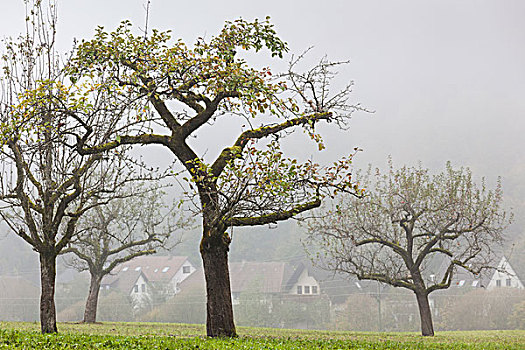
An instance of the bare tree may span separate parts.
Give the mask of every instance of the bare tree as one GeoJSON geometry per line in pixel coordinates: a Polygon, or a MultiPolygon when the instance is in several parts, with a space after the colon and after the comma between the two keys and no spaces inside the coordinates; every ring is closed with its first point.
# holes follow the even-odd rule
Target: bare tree
{"type": "MultiPolygon", "coordinates": [[[[42,333],[57,332],[54,296],[55,292],[56,258],[74,237],[78,220],[88,210],[120,195],[119,188],[136,175],[132,164],[128,164],[124,157],[125,149],[107,154],[80,155],[70,143],[75,141],[70,134],[75,126],[68,121],[72,118],[64,108],[64,103],[79,106],[83,103],[78,90],[74,93],[78,99],[67,99],[75,88],[66,82],[63,68],[66,63],[55,51],[56,9],[53,2],[27,1],[26,5],[27,17],[26,22],[27,32],[14,40],[4,39],[4,53],[2,57],[2,75],[0,81],[2,88],[0,107],[0,216],[13,232],[29,243],[39,255],[41,274],[40,319],[42,333]],[[118,177],[109,180],[92,175],[109,172],[118,177]]],[[[108,112],[103,103],[96,102],[101,119],[108,112]]],[[[105,101],[107,107],[111,105],[110,101],[105,101]]]]}
{"type": "Polygon", "coordinates": [[[331,270],[354,275],[361,279],[374,280],[397,287],[407,288],[415,293],[420,312],[422,336],[434,336],[431,311],[427,295],[437,290],[449,288],[457,268],[462,268],[474,274],[479,274],[485,269],[493,267],[493,249],[502,242],[502,233],[510,220],[502,208],[502,195],[500,183],[495,190],[488,190],[485,183],[476,185],[469,169],[455,169],[448,163],[445,171],[436,175],[431,175],[428,169],[404,167],[395,171],[391,166],[389,173],[382,175],[378,169],[373,177],[370,172],[360,180],[360,185],[367,189],[365,199],[343,198],[308,224],[308,241],[318,247],[319,264],[331,270]],[[428,269],[437,261],[446,261],[446,267],[439,276],[439,271],[428,269]],[[435,274],[434,278],[429,278],[429,273],[435,274]]]}
{"type": "Polygon", "coordinates": [[[182,227],[184,223],[181,217],[177,218],[173,208],[169,208],[163,201],[163,195],[159,189],[150,186],[144,187],[135,185],[126,187],[129,197],[114,200],[107,204],[95,208],[82,217],[77,227],[78,232],[62,253],[72,253],[77,257],[67,263],[80,271],[89,270],[91,282],[85,308],[84,323],[95,323],[96,319],[99,290],[103,277],[111,273],[115,267],[136,257],[156,253],[159,248],[172,249],[179,241],[168,241],[171,234],[182,227]]]}

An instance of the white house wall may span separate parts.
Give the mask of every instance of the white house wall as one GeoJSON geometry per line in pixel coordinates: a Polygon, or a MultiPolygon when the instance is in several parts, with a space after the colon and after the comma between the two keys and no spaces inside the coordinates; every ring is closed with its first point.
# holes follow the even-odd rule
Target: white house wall
{"type": "Polygon", "coordinates": [[[488,290],[496,288],[506,287],[509,288],[517,288],[522,289],[524,288],[523,284],[520,280],[512,267],[504,257],[503,257],[498,266],[497,271],[495,271],[487,287],[488,290]],[[508,279],[511,282],[507,282],[508,279]],[[499,280],[499,285],[497,284],[499,280]],[[510,285],[507,284],[510,283],[510,285]]]}
{"type": "Polygon", "coordinates": [[[130,296],[133,301],[133,304],[136,306],[143,305],[148,301],[150,300],[149,288],[148,284],[141,274],[139,277],[132,288],[131,293],[130,291],[130,296]]]}
{"type": "Polygon", "coordinates": [[[299,295],[297,294],[306,295],[318,295],[320,292],[320,288],[319,284],[313,276],[309,276],[306,268],[301,274],[296,282],[290,290],[290,294],[299,295]],[[301,287],[301,293],[298,292],[299,287],[301,287]],[[305,287],[308,287],[306,293],[305,291],[305,287]]]}
{"type": "Polygon", "coordinates": [[[175,294],[179,292],[178,287],[178,285],[192,274],[195,272],[196,269],[187,259],[173,277],[171,281],[170,282],[175,293],[175,294]],[[189,273],[184,273],[184,267],[189,267],[189,273]]]}

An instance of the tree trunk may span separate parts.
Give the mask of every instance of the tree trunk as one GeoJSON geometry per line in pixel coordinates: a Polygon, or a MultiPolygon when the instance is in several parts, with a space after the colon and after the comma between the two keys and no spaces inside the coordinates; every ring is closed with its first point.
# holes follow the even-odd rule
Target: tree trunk
{"type": "Polygon", "coordinates": [[[40,314],[41,328],[41,332],[45,334],[48,333],[57,333],[56,318],[56,313],[54,296],[55,292],[56,264],[56,256],[52,253],[46,253],[40,252],[41,282],[40,314]]]}
{"type": "Polygon", "coordinates": [[[100,288],[101,280],[99,276],[91,274],[91,277],[89,293],[87,298],[86,303],[83,322],[86,323],[96,323],[97,308],[100,288]]]}
{"type": "Polygon", "coordinates": [[[237,337],[234,322],[228,262],[229,238],[226,233],[216,234],[209,234],[209,230],[205,230],[201,246],[201,254],[206,282],[207,298],[207,318],[206,322],[207,330],[208,337],[237,337]]]}
{"type": "Polygon", "coordinates": [[[423,336],[434,336],[434,332],[432,319],[432,315],[428,299],[428,294],[425,292],[415,292],[419,310],[420,315],[421,327],[421,332],[423,336]]]}

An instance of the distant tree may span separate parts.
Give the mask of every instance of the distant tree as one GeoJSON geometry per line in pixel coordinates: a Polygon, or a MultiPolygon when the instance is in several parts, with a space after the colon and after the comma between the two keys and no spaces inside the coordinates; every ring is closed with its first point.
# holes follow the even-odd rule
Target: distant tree
{"type": "Polygon", "coordinates": [[[275,298],[272,303],[272,318],[275,323],[274,327],[289,328],[324,329],[330,320],[330,306],[328,298],[320,298],[316,297],[312,298],[304,299],[304,297],[298,298],[294,296],[283,295],[275,298]]]}
{"type": "Polygon", "coordinates": [[[335,317],[330,324],[330,328],[337,330],[364,331],[380,331],[378,325],[378,316],[376,312],[370,312],[378,308],[376,299],[366,294],[354,294],[349,296],[341,309],[335,311],[335,317]]]}
{"type": "Polygon", "coordinates": [[[135,184],[126,186],[126,197],[114,200],[107,204],[95,208],[82,217],[77,226],[77,233],[61,253],[73,253],[76,258],[68,262],[80,271],[89,270],[91,280],[83,320],[86,324],[96,322],[97,305],[100,286],[103,277],[111,273],[115,267],[136,257],[155,253],[160,248],[168,248],[166,245],[171,234],[182,226],[182,220],[172,221],[177,218],[172,209],[163,203],[162,192],[153,186],[146,187],[135,184]]]}
{"type": "Polygon", "coordinates": [[[521,302],[514,304],[513,309],[512,307],[512,312],[508,319],[508,324],[509,328],[514,329],[521,329],[521,330],[525,329],[525,295],[524,295],[521,302]]]}
{"type": "MultiPolygon", "coordinates": [[[[264,288],[262,279],[256,277],[249,281],[244,287],[238,298],[238,304],[234,306],[234,312],[237,323],[243,326],[258,327],[276,327],[278,322],[276,319],[276,310],[273,310],[273,302],[272,297],[261,292],[264,288]]],[[[279,309],[282,306],[278,305],[279,309]]]]}
{"type": "Polygon", "coordinates": [[[102,293],[99,303],[99,308],[98,317],[101,321],[112,322],[130,322],[135,320],[133,304],[130,296],[118,291],[113,290],[108,293],[106,292],[102,293]]]}
{"type": "Polygon", "coordinates": [[[477,289],[460,296],[450,296],[445,298],[446,303],[440,309],[442,319],[439,327],[446,330],[492,330],[511,329],[515,327],[512,321],[513,312],[517,306],[525,300],[525,291],[514,288],[500,288],[492,290],[477,289]]]}
{"type": "Polygon", "coordinates": [[[445,172],[432,176],[428,169],[404,167],[395,171],[391,165],[389,172],[383,175],[379,170],[360,179],[360,185],[367,189],[365,198],[344,197],[309,223],[309,240],[320,248],[319,263],[329,269],[354,275],[361,279],[374,280],[397,287],[407,288],[415,294],[419,308],[422,336],[434,336],[431,310],[427,296],[434,291],[449,288],[457,267],[461,267],[474,274],[478,274],[487,268],[494,267],[492,250],[503,242],[502,232],[510,220],[502,208],[502,192],[499,183],[494,191],[488,190],[484,181],[479,187],[473,180],[470,170],[462,168],[456,170],[448,163],[445,172]],[[429,264],[443,259],[447,264],[441,276],[438,271],[428,272],[429,264]],[[428,277],[430,273],[436,274],[433,280],[428,277]]]}
{"type": "Polygon", "coordinates": [[[318,65],[304,73],[296,73],[297,59],[291,63],[289,71],[282,75],[273,75],[269,68],[257,69],[252,67],[237,53],[243,50],[259,52],[265,46],[272,56],[282,57],[289,48],[276,34],[272,24],[267,20],[250,22],[239,20],[226,23],[220,34],[207,41],[201,38],[190,48],[180,40],[171,42],[169,32],[154,31],[149,37],[146,33],[134,36],[130,22],[125,22],[110,34],[100,27],[92,40],[83,42],[77,48],[69,72],[72,81],[90,85],[93,91],[108,91],[118,107],[128,111],[127,116],[119,115],[97,124],[83,117],[87,103],[81,106],[82,114],[68,106],[68,112],[78,118],[79,127],[84,127],[86,132],[77,134],[77,149],[81,154],[88,155],[130,144],[148,145],[155,144],[165,147],[178,159],[186,175],[188,199],[192,201],[202,218],[202,236],[200,247],[207,288],[207,335],[212,336],[235,336],[228,264],[228,255],[231,239],[228,229],[235,227],[265,225],[288,219],[320,205],[322,200],[334,190],[355,192],[348,169],[352,157],[345,158],[328,168],[323,168],[309,161],[301,163],[294,159],[286,158],[281,150],[281,141],[295,129],[302,129],[317,143],[320,150],[325,147],[315,128],[316,124],[326,122],[345,128],[353,112],[361,107],[348,103],[352,84],[331,95],[330,84],[338,64],[323,60],[318,65]],[[225,147],[208,137],[195,140],[198,132],[210,127],[218,133],[234,132],[232,145],[225,147]],[[239,123],[238,128],[225,131],[219,121],[228,117],[236,117],[239,123]],[[113,136],[105,143],[93,138],[100,134],[113,136]],[[213,160],[209,151],[222,149],[213,160]]]}
{"type": "Polygon", "coordinates": [[[204,290],[200,288],[188,288],[190,289],[185,289],[161,303],[155,304],[153,309],[140,318],[141,321],[148,322],[160,322],[179,323],[200,324],[204,324],[206,320],[206,298],[204,290]]]}

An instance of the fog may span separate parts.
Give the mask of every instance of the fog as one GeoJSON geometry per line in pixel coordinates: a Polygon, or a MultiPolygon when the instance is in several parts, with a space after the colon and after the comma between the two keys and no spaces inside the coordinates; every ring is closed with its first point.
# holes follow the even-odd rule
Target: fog
{"type": "MultiPolygon", "coordinates": [[[[361,104],[371,112],[354,113],[349,130],[341,131],[332,125],[322,126],[326,149],[320,154],[301,132],[292,136],[283,146],[287,153],[303,159],[311,157],[320,162],[331,162],[351,153],[355,146],[362,149],[355,158],[355,169],[371,164],[384,167],[390,155],[397,166],[419,164],[439,172],[449,160],[456,166],[470,167],[477,178],[486,177],[491,186],[501,176],[506,204],[515,214],[515,224],[509,228],[509,241],[503,251],[512,255],[515,272],[525,278],[525,240],[522,229],[525,222],[525,137],[525,98],[525,29],[523,1],[464,1],[442,0],[370,1],[336,0],[325,2],[308,0],[296,1],[179,1],[151,0],[148,28],[171,30],[174,38],[181,38],[190,45],[199,36],[210,37],[219,31],[225,20],[263,18],[269,15],[279,36],[290,45],[290,54],[299,54],[313,46],[302,65],[306,68],[326,55],[330,60],[350,62],[341,68],[335,87],[355,81],[352,102],[361,104]]],[[[261,292],[254,281],[249,292],[241,295],[235,311],[239,324],[259,326],[402,331],[419,329],[415,299],[404,292],[371,284],[356,287],[355,281],[332,276],[313,267],[301,244],[301,228],[293,222],[280,224],[276,227],[235,230],[231,254],[233,262],[256,260],[260,262],[290,264],[285,268],[298,269],[302,263],[319,284],[320,296],[314,307],[290,303],[287,308],[304,310],[304,320],[293,319],[282,306],[282,320],[275,320],[277,311],[259,311],[249,303],[259,299],[261,292]]],[[[59,2],[58,46],[63,52],[70,49],[74,40],[90,39],[99,24],[111,31],[121,20],[128,19],[141,29],[145,26],[145,0],[68,0],[59,2]]],[[[11,278],[24,278],[37,289],[20,299],[0,295],[0,319],[37,320],[38,277],[37,256],[17,237],[10,236],[6,227],[0,226],[0,291],[11,288],[11,278]],[[22,300],[23,309],[8,309],[22,300]]],[[[187,318],[177,319],[153,311],[162,303],[150,305],[148,310],[136,311],[125,296],[108,296],[100,305],[123,305],[119,310],[101,312],[101,320],[135,320],[181,322],[203,322],[204,310],[203,294],[187,292],[186,299],[171,302],[172,313],[182,313],[187,318]]],[[[473,300],[503,308],[503,299],[513,304],[524,301],[523,290],[506,290],[505,295],[490,291],[464,290],[458,287],[435,298],[444,311],[437,318],[437,329],[456,329],[472,321],[458,320],[450,315],[454,309],[468,308],[473,300]]],[[[80,276],[64,278],[57,299],[60,319],[70,321],[79,319],[81,306],[87,292],[87,282],[80,276]]],[[[240,129],[232,118],[204,130],[191,142],[211,159],[225,146],[231,144],[240,129]]],[[[24,30],[24,9],[21,1],[4,1],[0,17],[0,37],[13,37],[24,30]]],[[[170,254],[188,256],[193,265],[199,267],[198,230],[184,234],[185,241],[170,254]]],[[[280,60],[263,55],[247,59],[259,66],[270,66],[277,71],[286,69],[288,57],[280,60]]],[[[511,328],[510,315],[498,315],[475,327],[482,329],[511,328]]],[[[145,148],[140,152],[153,164],[167,164],[173,157],[161,149],[151,153],[145,148]]],[[[59,274],[65,270],[61,264],[59,274]]]]}

